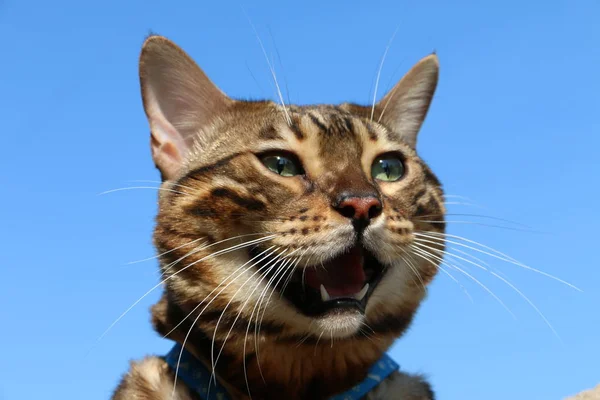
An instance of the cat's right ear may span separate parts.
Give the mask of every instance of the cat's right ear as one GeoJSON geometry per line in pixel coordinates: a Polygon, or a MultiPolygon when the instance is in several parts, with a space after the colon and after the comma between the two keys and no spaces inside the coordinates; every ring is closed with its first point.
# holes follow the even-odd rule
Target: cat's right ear
{"type": "Polygon", "coordinates": [[[227,110],[234,102],[217,87],[185,52],[172,42],[162,36],[149,36],[143,44],[139,62],[139,75],[144,108],[150,124],[152,157],[164,180],[172,179],[177,176],[184,161],[196,140],[202,140],[202,133],[215,117],[227,110]]]}

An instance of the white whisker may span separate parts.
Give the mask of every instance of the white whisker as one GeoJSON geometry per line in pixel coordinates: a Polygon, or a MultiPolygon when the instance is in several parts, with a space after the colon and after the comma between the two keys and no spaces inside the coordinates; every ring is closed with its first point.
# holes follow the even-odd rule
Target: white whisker
{"type": "MultiPolygon", "coordinates": [[[[260,367],[259,344],[257,341],[257,338],[260,332],[260,328],[266,312],[267,307],[270,301],[271,297],[275,290],[281,279],[281,277],[274,285],[273,283],[280,271],[276,271],[278,272],[267,282],[265,289],[265,295],[269,287],[272,287],[271,293],[268,297],[264,307],[262,316],[259,321],[258,317],[260,313],[261,306],[258,307],[257,316],[257,324],[255,327],[255,346],[257,355],[257,359],[259,370],[262,377],[262,371],[260,367]]],[[[288,268],[292,268],[292,271],[299,262],[299,259],[295,262],[289,258],[298,251],[302,249],[301,247],[284,256],[284,259],[287,259],[286,263],[280,267],[282,274],[282,278],[287,273],[288,268]],[[292,264],[288,267],[289,260],[292,264]]],[[[259,299],[261,303],[264,299],[264,295],[261,294],[261,296],[259,299]]]]}
{"type": "Polygon", "coordinates": [[[322,331],[317,340],[315,345],[314,352],[314,356],[316,356],[316,354],[319,342],[325,331],[326,330],[322,330],[322,331]]]}
{"type": "MultiPolygon", "coordinates": [[[[450,272],[446,271],[443,267],[446,263],[446,261],[443,261],[440,265],[440,271],[441,271],[447,275],[451,279],[460,287],[470,301],[473,303],[473,299],[470,294],[466,287],[455,278],[450,272]]],[[[412,253],[407,252],[408,255],[412,255],[412,253]]],[[[431,259],[426,261],[429,261],[431,264],[431,259]]],[[[432,263],[434,266],[435,264],[436,263],[432,263]]],[[[449,266],[449,268],[453,268],[451,267],[449,266]]]]}
{"type": "Polygon", "coordinates": [[[455,220],[429,220],[417,219],[418,223],[441,224],[452,224],[450,223],[459,224],[473,225],[480,226],[489,227],[501,229],[521,232],[536,233],[544,233],[542,232],[530,229],[511,227],[499,225],[488,224],[480,222],[473,221],[455,220]]]}
{"type": "Polygon", "coordinates": [[[580,292],[584,291],[570,283],[550,274],[524,264],[507,255],[492,248],[471,240],[458,236],[447,234],[441,234],[434,232],[429,232],[429,234],[424,234],[416,232],[414,234],[418,236],[428,237],[432,239],[440,238],[440,236],[453,238],[474,244],[498,254],[498,255],[458,242],[442,238],[446,243],[450,243],[461,247],[468,248],[472,250],[506,262],[540,274],[566,285],[580,292]],[[433,237],[429,235],[435,235],[433,237]]]}
{"type": "MultiPolygon", "coordinates": [[[[246,280],[231,297],[229,301],[222,311],[220,316],[217,321],[212,338],[211,353],[212,376],[215,376],[216,363],[221,353],[230,334],[242,311],[254,292],[253,290],[245,301],[240,309],[240,313],[238,313],[227,334],[223,344],[216,358],[214,354],[214,344],[219,325],[224,315],[231,303],[246,284],[252,280],[255,276],[261,272],[261,270],[267,269],[267,272],[277,265],[277,262],[281,259],[282,255],[281,254],[277,254],[274,259],[270,260],[264,265],[259,268],[249,277],[246,280]],[[273,266],[269,267],[272,263],[276,263],[273,266]]],[[[276,252],[280,248],[276,248],[271,254],[276,252]]]]}
{"type": "MultiPolygon", "coordinates": [[[[280,278],[272,285],[272,289],[270,294],[264,304],[263,311],[261,318],[258,324],[258,332],[260,332],[260,328],[264,319],[268,305],[269,305],[271,298],[280,282],[289,269],[293,274],[293,272],[308,249],[306,249],[295,262],[293,261],[283,272],[280,278]]],[[[257,347],[257,360],[259,359],[260,343],[257,347]]],[[[299,248],[285,257],[289,257],[297,251],[302,248],[299,248]]],[[[260,314],[260,307],[258,311],[260,314]]]]}
{"type": "MultiPolygon", "coordinates": [[[[504,218],[497,217],[483,214],[467,213],[453,213],[447,212],[444,213],[445,217],[452,217],[456,216],[463,217],[473,217],[477,218],[488,219],[496,221],[503,222],[519,226],[533,231],[532,227],[522,223],[504,218]]],[[[414,219],[418,221],[422,218],[431,217],[440,217],[442,214],[436,213],[437,214],[432,214],[421,216],[414,219]]]]}
{"type": "MultiPolygon", "coordinates": [[[[423,283],[422,277],[415,265],[408,259],[401,256],[402,260],[405,261],[413,273],[415,275],[416,275],[424,291],[425,289],[426,291],[424,281],[423,283]]],[[[400,249],[409,257],[411,253],[410,253],[405,249],[401,247],[400,249]]],[[[414,282],[414,277],[413,280],[414,282]]]]}
{"type": "Polygon", "coordinates": [[[422,254],[428,255],[463,274],[470,278],[485,290],[497,301],[516,319],[516,315],[508,308],[504,302],[485,285],[473,276],[467,272],[460,268],[454,265],[449,264],[440,257],[433,254],[419,247],[412,245],[413,250],[418,252],[414,254],[420,255],[421,257],[426,259],[422,254]]]}
{"type": "Polygon", "coordinates": [[[519,294],[523,299],[527,301],[530,305],[538,314],[544,321],[549,327],[558,339],[562,341],[560,337],[556,331],[545,316],[533,303],[529,298],[525,295],[513,284],[511,282],[492,271],[478,264],[467,259],[449,252],[445,251],[441,251],[422,244],[420,246],[426,247],[443,254],[445,254],[451,257],[460,259],[471,264],[488,272],[499,279],[505,283],[519,294]]]}
{"type": "Polygon", "coordinates": [[[112,193],[121,191],[125,191],[139,189],[153,189],[155,190],[171,192],[184,195],[191,195],[191,193],[188,193],[175,190],[166,188],[147,186],[133,186],[131,187],[126,187],[109,190],[99,193],[98,192],[98,196],[104,195],[112,193]]]}
{"type": "MultiPolygon", "coordinates": [[[[169,250],[157,255],[143,259],[138,260],[129,262],[125,265],[130,265],[147,261],[155,259],[170,253],[177,250],[195,243],[199,241],[204,239],[204,237],[200,237],[200,238],[194,240],[186,243],[169,250]]],[[[206,243],[202,243],[201,246],[204,244],[206,243]]]]}
{"type": "Polygon", "coordinates": [[[221,243],[228,241],[230,241],[244,237],[262,235],[270,235],[273,233],[267,232],[257,233],[245,234],[239,235],[222,240],[212,244],[201,247],[198,247],[189,252],[178,259],[166,265],[162,268],[161,278],[167,274],[172,268],[182,260],[190,256],[191,255],[196,254],[208,248],[221,243]]]}
{"type": "MultiPolygon", "coordinates": [[[[260,311],[260,306],[273,280],[278,274],[285,270],[285,266],[292,260],[283,258],[282,259],[283,263],[276,271],[266,284],[264,289],[260,294],[258,300],[254,306],[250,316],[245,335],[243,350],[243,366],[245,379],[248,392],[250,396],[250,389],[247,374],[247,369],[245,356],[250,325],[251,325],[253,317],[256,311],[256,319],[254,337],[254,346],[256,353],[256,358],[259,371],[262,379],[266,383],[260,364],[258,352],[258,343],[257,338],[260,330],[257,328],[258,322],[258,318],[260,311]],[[258,306],[258,313],[257,311],[258,306]]],[[[260,277],[266,276],[267,272],[260,277]]]]}
{"type": "MultiPolygon", "coordinates": [[[[164,183],[163,181],[155,180],[130,180],[126,182],[139,183],[154,183],[159,184],[159,185],[164,183]]],[[[166,185],[172,186],[176,186],[182,188],[188,189],[194,191],[198,190],[197,188],[193,188],[189,186],[182,185],[174,182],[169,181],[166,185]]]]}
{"type": "MultiPolygon", "coordinates": [[[[190,326],[190,328],[187,333],[182,344],[182,348],[179,355],[178,360],[177,367],[175,372],[173,390],[173,395],[174,395],[176,387],[179,365],[183,352],[186,343],[194,327],[198,321],[204,311],[207,308],[208,304],[198,315],[194,320],[190,326]]],[[[213,374],[209,381],[209,385],[208,390],[210,393],[210,381],[212,380],[213,376],[216,384],[216,376],[214,376],[214,368],[213,369],[213,374]]],[[[216,295],[211,301],[211,302],[218,297],[216,295]]],[[[215,335],[217,326],[218,327],[218,323],[215,329],[215,335]]],[[[214,336],[213,338],[213,346],[214,344],[214,336]]],[[[235,279],[230,282],[231,284],[235,279]]],[[[222,316],[225,310],[223,310],[222,316]]]]}
{"type": "Polygon", "coordinates": [[[399,25],[394,32],[388,43],[386,47],[380,63],[376,79],[372,104],[371,110],[370,121],[373,121],[373,119],[375,108],[378,88],[380,77],[382,70],[387,54],[396,35],[399,29],[399,25]]]}
{"type": "Polygon", "coordinates": [[[562,342],[562,339],[549,321],[545,316],[531,300],[520,290],[513,284],[504,278],[492,271],[487,271],[496,277],[512,288],[516,292],[531,306],[544,321],[552,331],[558,339],[562,342]]]}
{"type": "Polygon", "coordinates": [[[264,46],[256,29],[254,25],[251,21],[247,13],[243,9],[243,11],[247,18],[249,23],[251,26],[256,36],[262,51],[267,63],[276,87],[277,93],[283,109],[288,126],[292,126],[292,121],[288,113],[276,76],[275,71],[269,59],[264,46]]]}
{"type": "MultiPolygon", "coordinates": [[[[221,283],[214,288],[198,305],[193,308],[189,314],[185,317],[173,328],[166,334],[164,336],[165,338],[173,332],[203,304],[206,299],[207,299],[216,291],[235,274],[239,273],[232,279],[213,297],[211,299],[200,312],[201,316],[204,312],[221,293],[225,290],[240,276],[245,272],[248,268],[243,271],[244,267],[275,247],[276,246],[271,246],[246,262],[239,267],[233,272],[225,278],[223,279],[221,283]]],[[[274,251],[257,261],[260,262],[269,257],[274,251]]]]}
{"type": "MultiPolygon", "coordinates": [[[[246,247],[272,239],[279,235],[271,235],[266,237],[257,239],[241,244],[236,245],[226,249],[221,250],[206,256],[182,269],[162,280],[145,293],[128,308],[110,325],[96,341],[96,344],[103,339],[110,330],[130,311],[145,298],[157,288],[159,287],[167,281],[185,270],[195,264],[219,255],[234,251],[246,247]]],[[[209,245],[211,246],[221,243],[219,242],[209,245]]]]}

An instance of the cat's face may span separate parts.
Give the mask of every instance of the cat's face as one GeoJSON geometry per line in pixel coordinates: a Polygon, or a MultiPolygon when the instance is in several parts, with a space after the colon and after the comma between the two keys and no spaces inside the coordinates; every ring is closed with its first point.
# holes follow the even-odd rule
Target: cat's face
{"type": "Polygon", "coordinates": [[[152,37],[144,45],[140,69],[145,108],[151,124],[153,157],[163,177],[155,238],[170,297],[211,333],[219,320],[224,331],[241,326],[247,330],[260,328],[280,336],[347,337],[359,334],[400,333],[408,325],[440,263],[435,259],[417,254],[412,247],[414,236],[426,231],[443,232],[443,195],[439,182],[414,150],[416,136],[429,105],[437,81],[437,60],[432,56],[421,61],[375,108],[371,119],[371,109],[349,104],[338,106],[284,107],[271,102],[237,102],[224,95],[181,50],[163,38],[152,37]]]}

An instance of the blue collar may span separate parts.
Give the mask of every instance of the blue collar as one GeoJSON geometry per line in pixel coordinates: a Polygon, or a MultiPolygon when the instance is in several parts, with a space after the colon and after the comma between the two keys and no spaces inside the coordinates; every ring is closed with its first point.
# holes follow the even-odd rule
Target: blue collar
{"type": "MultiPolygon", "coordinates": [[[[182,350],[181,345],[177,342],[165,357],[165,361],[175,372],[181,351],[181,359],[179,363],[178,378],[185,383],[188,387],[199,395],[202,400],[231,400],[225,389],[219,384],[211,380],[211,372],[187,350],[182,350]]],[[[399,365],[395,362],[385,353],[369,370],[367,376],[364,380],[347,391],[343,393],[332,396],[329,400],[357,400],[362,398],[374,388],[382,381],[399,368],[399,365]]]]}

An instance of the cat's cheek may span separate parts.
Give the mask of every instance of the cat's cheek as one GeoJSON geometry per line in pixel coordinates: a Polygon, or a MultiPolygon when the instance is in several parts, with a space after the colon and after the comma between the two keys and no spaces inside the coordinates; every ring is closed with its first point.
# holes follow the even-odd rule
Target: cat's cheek
{"type": "Polygon", "coordinates": [[[384,276],[372,294],[367,304],[366,313],[367,316],[374,312],[378,314],[384,314],[387,310],[391,311],[396,309],[404,304],[413,303],[418,297],[422,296],[423,289],[422,285],[415,285],[419,280],[409,266],[409,265],[402,261],[398,261],[388,266],[384,276]]]}

